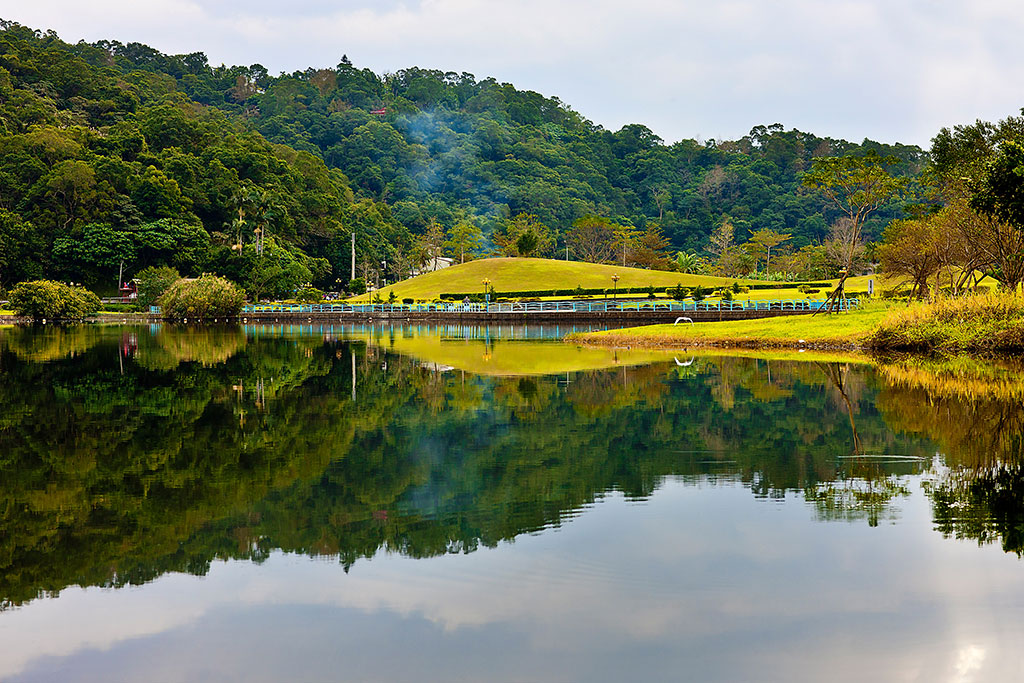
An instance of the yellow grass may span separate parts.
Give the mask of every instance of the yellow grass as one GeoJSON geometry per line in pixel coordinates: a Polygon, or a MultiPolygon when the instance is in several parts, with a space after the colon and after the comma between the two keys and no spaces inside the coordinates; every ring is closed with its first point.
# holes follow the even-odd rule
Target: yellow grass
{"type": "Polygon", "coordinates": [[[865,338],[889,312],[890,306],[882,302],[871,302],[861,309],[837,314],[786,316],[750,320],[671,325],[656,325],[571,335],[567,341],[580,343],[616,346],[635,346],[673,348],[685,348],[693,346],[772,347],[799,347],[860,348],[865,338]]]}

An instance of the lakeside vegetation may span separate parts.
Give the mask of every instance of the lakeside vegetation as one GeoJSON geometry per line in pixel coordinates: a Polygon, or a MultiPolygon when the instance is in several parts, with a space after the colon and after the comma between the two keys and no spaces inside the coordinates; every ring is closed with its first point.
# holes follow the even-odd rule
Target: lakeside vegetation
{"type": "Polygon", "coordinates": [[[843,313],[787,316],[767,319],[670,325],[656,325],[568,335],[566,342],[598,345],[681,348],[692,346],[749,347],[818,347],[842,349],[869,349],[874,351],[1011,352],[1024,350],[1024,294],[989,293],[975,296],[941,299],[931,303],[871,301],[860,308],[843,313]]]}

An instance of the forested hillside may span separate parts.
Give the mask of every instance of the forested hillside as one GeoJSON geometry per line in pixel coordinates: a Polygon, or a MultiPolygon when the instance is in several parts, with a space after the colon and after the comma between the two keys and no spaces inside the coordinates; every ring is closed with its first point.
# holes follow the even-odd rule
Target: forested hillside
{"type": "MultiPolygon", "coordinates": [[[[674,248],[702,252],[713,229],[728,220],[739,243],[760,228],[789,233],[795,248],[821,240],[837,216],[820,194],[800,185],[813,157],[874,151],[896,157],[893,173],[916,176],[925,162],[919,147],[833,140],[777,126],[758,126],[739,141],[685,140],[668,145],[643,125],[629,125],[614,133],[595,125],[558,100],[469,74],[409,69],[381,76],[342,59],[336,67],[272,76],[263,66],[212,67],[203,53],[170,56],[136,43],[66,44],[55,35],[4,22],[0,34],[0,284],[41,276],[113,284],[122,265],[127,276],[149,265],[172,265],[187,275],[214,270],[244,284],[257,279],[267,293],[285,292],[304,280],[329,288],[348,279],[349,232],[356,232],[361,269],[368,275],[386,260],[392,280],[415,266],[416,237],[439,227],[450,232],[457,224],[507,236],[517,214],[531,214],[551,231],[531,252],[538,256],[564,245],[557,240],[577,220],[593,214],[641,230],[657,226],[674,248]],[[264,258],[258,258],[257,230],[263,237],[264,258]]],[[[879,209],[865,227],[870,237],[903,212],[901,199],[879,209]]]]}

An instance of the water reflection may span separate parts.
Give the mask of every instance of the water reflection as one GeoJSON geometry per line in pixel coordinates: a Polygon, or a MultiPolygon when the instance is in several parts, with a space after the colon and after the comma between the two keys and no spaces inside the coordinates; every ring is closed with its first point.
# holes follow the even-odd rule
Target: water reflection
{"type": "MultiPolygon", "coordinates": [[[[652,362],[579,361],[575,347],[528,335],[476,328],[437,330],[320,327],[156,328],[83,327],[42,331],[22,328],[0,330],[0,603],[9,610],[76,585],[114,587],[147,583],[171,572],[238,577],[241,569],[216,569],[218,559],[273,565],[287,585],[295,578],[281,567],[280,551],[335,560],[346,571],[395,558],[442,558],[469,553],[494,575],[465,577],[459,564],[437,581],[457,584],[493,612],[521,609],[493,604],[510,559],[525,544],[567,554],[553,565],[523,563],[538,575],[526,588],[517,577],[515,599],[544,612],[524,591],[562,586],[562,607],[584,621],[596,615],[569,599],[594,602],[597,576],[622,610],[639,600],[643,617],[630,627],[661,639],[668,628],[687,631],[676,608],[693,608],[711,623],[730,621],[672,574],[676,562],[702,563],[729,544],[735,563],[715,569],[739,585],[751,579],[743,570],[782,553],[803,558],[802,543],[838,546],[825,523],[785,538],[770,520],[852,521],[863,527],[913,524],[913,543],[931,548],[917,531],[931,520],[943,536],[998,543],[1019,556],[1022,545],[1020,364],[895,360],[872,366],[859,359],[823,358],[811,363],[781,359],[698,355],[686,366],[667,356],[652,362]],[[608,534],[635,518],[598,502],[648,504],[659,490],[676,516],[645,518],[659,530],[616,537],[616,583],[600,569],[608,534]],[[474,358],[507,353],[507,367],[525,364],[520,373],[474,373],[474,358]],[[571,553],[539,530],[565,526],[582,530],[571,553]],[[930,507],[922,513],[913,495],[922,485],[930,507]],[[645,589],[621,583],[630,574],[645,577],[645,589]],[[499,557],[472,551],[504,547],[499,557]],[[680,599],[667,613],[665,595],[680,599]],[[694,497],[711,488],[714,498],[694,497]]],[[[409,612],[366,573],[351,594],[320,568],[316,580],[345,593],[345,608],[368,609],[355,595],[409,612]]],[[[445,617],[458,627],[474,623],[471,604],[451,596],[461,613],[445,617]]],[[[733,604],[726,591],[715,598],[733,604]]]]}

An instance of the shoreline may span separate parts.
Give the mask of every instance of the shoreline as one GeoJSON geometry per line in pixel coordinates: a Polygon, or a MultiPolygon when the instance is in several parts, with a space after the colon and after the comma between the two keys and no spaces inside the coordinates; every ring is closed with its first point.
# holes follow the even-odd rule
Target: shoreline
{"type": "Polygon", "coordinates": [[[745,340],[678,338],[660,340],[629,336],[600,333],[578,333],[565,336],[564,342],[590,348],[643,348],[687,351],[693,349],[730,349],[755,351],[760,350],[804,350],[866,352],[872,350],[862,343],[841,341],[773,340],[745,340]],[[599,339],[593,338],[598,334],[603,336],[599,339]]]}

